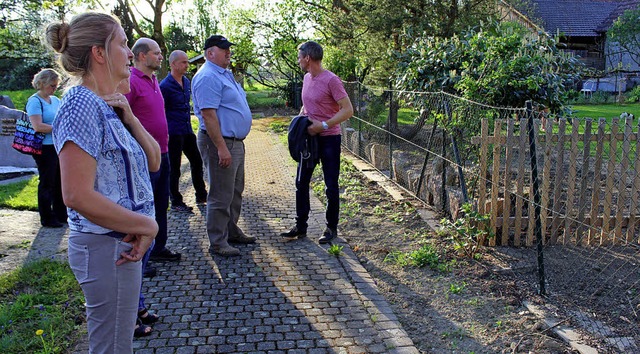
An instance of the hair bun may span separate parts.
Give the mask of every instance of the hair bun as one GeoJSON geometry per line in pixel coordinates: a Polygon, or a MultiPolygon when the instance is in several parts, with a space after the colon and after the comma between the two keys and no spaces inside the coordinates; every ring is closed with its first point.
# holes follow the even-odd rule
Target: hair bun
{"type": "Polygon", "coordinates": [[[65,23],[53,23],[48,26],[46,32],[46,38],[48,43],[55,52],[62,53],[66,49],[68,41],[68,35],[70,28],[69,24],[65,23]]]}
{"type": "Polygon", "coordinates": [[[66,49],[68,40],[68,35],[70,27],[69,24],[65,23],[61,23],[59,28],[58,31],[58,37],[60,45],[58,52],[62,53],[66,49]]]}

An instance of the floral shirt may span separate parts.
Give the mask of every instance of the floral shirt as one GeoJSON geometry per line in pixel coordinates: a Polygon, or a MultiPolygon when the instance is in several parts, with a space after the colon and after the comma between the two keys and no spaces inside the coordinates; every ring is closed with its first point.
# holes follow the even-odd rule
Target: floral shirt
{"type": "MultiPolygon", "coordinates": [[[[123,207],[148,216],[154,217],[153,191],[149,177],[147,158],[142,148],[128,131],[112,108],[102,99],[84,86],[75,86],[64,96],[53,126],[53,141],[58,154],[67,141],[74,143],[97,161],[94,190],[123,207]]],[[[69,228],[75,231],[99,234],[107,234],[113,231],[95,224],[74,210],[69,208],[69,228]]]]}

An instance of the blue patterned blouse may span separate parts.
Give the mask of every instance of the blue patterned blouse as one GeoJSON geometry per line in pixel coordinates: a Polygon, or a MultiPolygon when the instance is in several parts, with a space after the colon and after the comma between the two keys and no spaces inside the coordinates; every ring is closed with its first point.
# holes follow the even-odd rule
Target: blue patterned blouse
{"type": "MultiPolygon", "coordinates": [[[[128,209],[154,218],[153,192],[149,176],[147,159],[143,149],[127,130],[115,112],[106,102],[84,86],[77,86],[70,89],[64,96],[53,126],[53,138],[56,151],[60,152],[66,142],[71,141],[97,161],[94,189],[112,201],[128,209]]],[[[91,222],[74,210],[69,208],[69,228],[75,231],[99,234],[107,234],[113,232],[91,222]]]]}

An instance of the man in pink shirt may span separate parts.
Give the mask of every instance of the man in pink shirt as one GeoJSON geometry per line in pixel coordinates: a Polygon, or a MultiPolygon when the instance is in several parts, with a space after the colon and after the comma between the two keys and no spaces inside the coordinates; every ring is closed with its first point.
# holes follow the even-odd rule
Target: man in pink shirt
{"type": "MultiPolygon", "coordinates": [[[[308,72],[304,75],[302,94],[303,106],[299,114],[308,116],[311,123],[307,129],[310,135],[318,135],[318,150],[326,188],[327,203],[326,214],[326,228],[319,240],[320,244],[330,243],[337,235],[337,227],[339,219],[339,189],[338,180],[340,168],[341,136],[340,123],[350,118],[353,113],[353,107],[340,78],[322,67],[323,49],[319,44],[309,40],[298,47],[298,62],[302,70],[308,72]]],[[[315,165],[308,166],[304,164],[298,171],[296,182],[296,225],[289,231],[280,235],[287,239],[294,239],[306,237],[307,223],[310,210],[309,191],[309,186],[315,165]]]]}
{"type": "Polygon", "coordinates": [[[134,67],[132,67],[130,80],[131,92],[125,95],[131,107],[134,114],[145,128],[159,144],[161,151],[161,166],[159,171],[150,174],[154,194],[155,212],[155,217],[159,227],[154,246],[150,253],[150,261],[177,261],[181,260],[181,254],[173,252],[166,248],[167,238],[167,211],[169,199],[169,181],[170,167],[168,153],[168,128],[165,115],[164,102],[157,78],[154,74],[156,70],[160,69],[163,57],[160,48],[154,40],[147,38],[140,38],[134,45],[132,49],[134,56],[134,67]]]}

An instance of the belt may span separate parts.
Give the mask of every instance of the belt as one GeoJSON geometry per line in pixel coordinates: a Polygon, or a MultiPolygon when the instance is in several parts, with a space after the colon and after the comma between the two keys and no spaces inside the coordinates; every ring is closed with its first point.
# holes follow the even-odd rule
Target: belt
{"type": "MultiPolygon", "coordinates": [[[[240,142],[244,140],[246,138],[239,138],[233,137],[223,136],[223,139],[235,141],[240,141],[240,142]]],[[[199,131],[208,136],[207,131],[202,129],[199,131]]]]}

